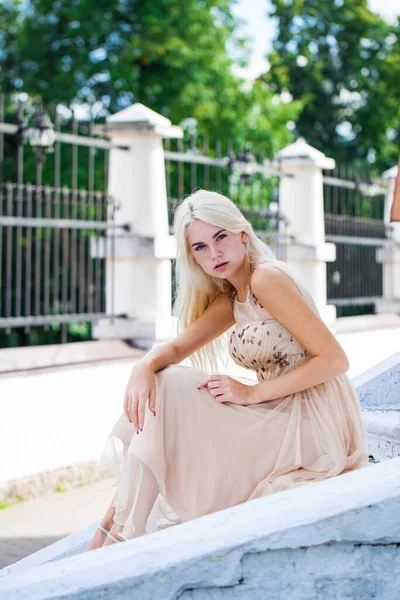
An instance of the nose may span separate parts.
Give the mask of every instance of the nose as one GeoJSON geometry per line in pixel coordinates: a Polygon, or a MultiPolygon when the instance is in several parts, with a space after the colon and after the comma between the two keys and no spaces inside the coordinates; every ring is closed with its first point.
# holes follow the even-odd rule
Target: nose
{"type": "Polygon", "coordinates": [[[222,255],[220,250],[213,246],[211,246],[211,258],[218,264],[219,261],[220,263],[222,259],[222,255]]]}

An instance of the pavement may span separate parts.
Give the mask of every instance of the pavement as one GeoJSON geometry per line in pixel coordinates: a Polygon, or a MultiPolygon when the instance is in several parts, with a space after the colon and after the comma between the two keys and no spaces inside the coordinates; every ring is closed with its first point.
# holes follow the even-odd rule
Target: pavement
{"type": "Polygon", "coordinates": [[[101,519],[115,492],[114,479],[105,479],[95,483],[17,504],[11,505],[0,511],[0,568],[7,566],[43,548],[76,531],[93,524],[101,519]]]}
{"type": "MultiPolygon", "coordinates": [[[[80,529],[91,525],[100,520],[109,504],[115,491],[113,479],[105,479],[92,484],[79,487],[66,491],[8,506],[0,511],[0,568],[9,565],[44,547],[80,529]]],[[[397,325],[374,330],[370,328],[362,331],[337,332],[337,339],[344,349],[350,361],[350,369],[347,374],[352,378],[400,350],[400,329],[397,325]]],[[[247,370],[247,375],[252,374],[247,370]]]]}

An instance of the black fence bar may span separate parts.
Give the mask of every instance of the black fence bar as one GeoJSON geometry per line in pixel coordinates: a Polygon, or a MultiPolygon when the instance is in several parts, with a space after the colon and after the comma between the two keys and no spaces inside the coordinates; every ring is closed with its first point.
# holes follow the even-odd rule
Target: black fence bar
{"type": "Polygon", "coordinates": [[[0,239],[5,240],[0,249],[5,255],[5,278],[0,294],[0,330],[11,331],[13,327],[24,327],[26,331],[39,326],[47,328],[56,322],[67,331],[68,323],[80,321],[92,322],[101,315],[105,315],[105,262],[98,250],[102,242],[115,252],[114,240],[116,229],[127,227],[115,223],[115,201],[104,192],[96,191],[89,194],[86,190],[80,190],[76,196],[71,189],[44,186],[10,184],[3,184],[1,191],[6,200],[5,213],[0,215],[0,239]],[[77,254],[72,261],[70,241],[74,232],[82,239],[83,261],[77,254]],[[18,242],[24,250],[17,268],[15,246],[18,242]],[[82,279],[71,277],[71,272],[77,273],[77,263],[83,264],[82,279]],[[107,220],[107,206],[111,208],[112,221],[107,220]],[[51,250],[55,248],[59,260],[52,259],[51,250]],[[75,299],[81,297],[81,305],[78,310],[75,299]],[[76,215],[76,206],[80,206],[80,212],[76,215]],[[107,237],[111,243],[105,244],[107,237]]]}
{"type": "Polygon", "coordinates": [[[387,191],[380,185],[376,185],[373,178],[378,176],[369,170],[356,169],[351,165],[338,163],[334,171],[323,171],[323,177],[325,220],[325,239],[336,244],[336,261],[327,263],[327,292],[328,302],[337,306],[339,316],[350,314],[362,314],[373,311],[376,300],[383,297],[383,265],[377,261],[377,253],[380,248],[393,245],[392,232],[393,228],[384,221],[384,210],[387,191]]]}
{"type": "Polygon", "coordinates": [[[121,226],[115,224],[115,201],[107,194],[108,180],[108,159],[110,149],[129,150],[128,146],[116,145],[96,136],[100,128],[95,126],[92,113],[82,119],[64,107],[56,106],[52,114],[55,136],[54,147],[49,149],[35,148],[29,143],[30,128],[37,122],[31,118],[38,108],[47,111],[29,98],[25,101],[0,93],[0,274],[2,282],[0,293],[0,347],[8,345],[7,338],[17,339],[13,333],[13,327],[23,327],[30,340],[38,340],[38,326],[46,329],[53,324],[60,324],[61,342],[71,339],[70,324],[78,321],[90,323],[101,315],[106,316],[105,264],[104,247],[115,249],[114,237],[121,226]],[[13,138],[5,153],[5,136],[13,138]],[[112,205],[112,223],[109,209],[112,205]]]}

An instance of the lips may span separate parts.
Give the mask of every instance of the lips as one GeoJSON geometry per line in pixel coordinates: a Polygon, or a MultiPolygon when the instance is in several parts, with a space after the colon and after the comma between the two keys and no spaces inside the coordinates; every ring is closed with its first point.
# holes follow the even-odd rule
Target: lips
{"type": "Polygon", "coordinates": [[[217,268],[227,264],[229,262],[227,261],[220,263],[215,266],[214,269],[218,269],[217,268]]]}

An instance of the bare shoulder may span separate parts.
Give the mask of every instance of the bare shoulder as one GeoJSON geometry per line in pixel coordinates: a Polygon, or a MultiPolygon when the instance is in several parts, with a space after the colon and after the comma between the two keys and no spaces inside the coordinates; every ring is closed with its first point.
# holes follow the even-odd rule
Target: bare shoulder
{"type": "Polygon", "coordinates": [[[302,296],[302,294],[298,286],[292,278],[288,274],[278,267],[273,264],[263,263],[256,268],[252,274],[250,282],[253,292],[257,298],[260,292],[265,299],[265,296],[275,296],[287,292],[302,296]]]}
{"type": "Polygon", "coordinates": [[[251,285],[253,292],[263,307],[271,313],[300,343],[308,352],[310,356],[323,356],[329,361],[336,361],[343,372],[348,369],[348,362],[345,353],[332,333],[319,316],[313,309],[296,284],[287,273],[271,265],[262,265],[253,272],[251,279],[251,285]]]}

